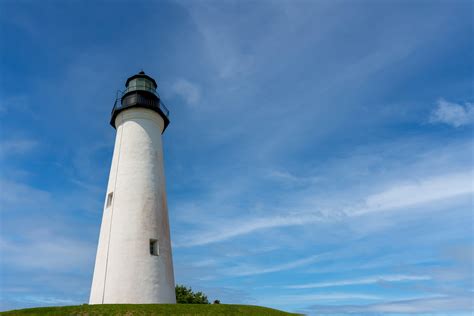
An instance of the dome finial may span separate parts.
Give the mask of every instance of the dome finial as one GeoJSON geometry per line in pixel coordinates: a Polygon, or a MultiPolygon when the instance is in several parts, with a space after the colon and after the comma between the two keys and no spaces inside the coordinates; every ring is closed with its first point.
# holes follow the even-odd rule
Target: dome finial
{"type": "Polygon", "coordinates": [[[142,68],[140,72],[138,73],[140,74],[145,74],[145,73],[142,68]]]}

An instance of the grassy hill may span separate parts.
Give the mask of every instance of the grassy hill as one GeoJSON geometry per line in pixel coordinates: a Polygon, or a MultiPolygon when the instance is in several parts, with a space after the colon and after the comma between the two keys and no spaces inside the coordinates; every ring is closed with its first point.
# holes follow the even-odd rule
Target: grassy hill
{"type": "Polygon", "coordinates": [[[267,315],[271,316],[298,315],[273,309],[258,306],[244,305],[216,304],[139,304],[112,304],[110,305],[87,305],[54,307],[43,307],[9,311],[0,313],[0,315],[59,315],[63,316],[70,315],[80,315],[84,316],[101,315],[124,315],[128,316],[137,315],[184,315],[188,316],[221,315],[249,315],[262,316],[267,315]]]}

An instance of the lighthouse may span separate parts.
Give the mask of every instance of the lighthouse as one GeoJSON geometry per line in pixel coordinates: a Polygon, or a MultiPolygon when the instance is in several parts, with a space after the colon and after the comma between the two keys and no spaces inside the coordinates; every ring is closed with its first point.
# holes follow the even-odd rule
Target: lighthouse
{"type": "Polygon", "coordinates": [[[90,297],[90,304],[120,304],[176,303],[173,267],[163,161],[162,135],[169,123],[169,112],[160,101],[155,80],[142,71],[127,79],[124,92],[119,95],[112,110],[110,123],[116,130],[116,136],[105,200],[90,297]]]}

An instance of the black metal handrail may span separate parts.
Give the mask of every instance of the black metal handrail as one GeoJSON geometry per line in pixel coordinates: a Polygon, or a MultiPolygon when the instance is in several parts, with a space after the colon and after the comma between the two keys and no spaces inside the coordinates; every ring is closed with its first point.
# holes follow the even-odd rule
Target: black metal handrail
{"type": "Polygon", "coordinates": [[[162,111],[166,116],[167,117],[169,118],[169,114],[170,114],[169,110],[166,106],[161,100],[160,98],[160,102],[159,104],[160,108],[162,111]]]}
{"type": "Polygon", "coordinates": [[[116,97],[112,111],[113,113],[115,109],[121,108],[121,102],[124,95],[129,92],[136,91],[145,91],[150,92],[157,96],[159,101],[158,108],[162,111],[165,116],[169,118],[170,112],[169,110],[162,101],[158,93],[155,89],[135,89],[131,89],[130,87],[123,91],[117,90],[116,97]],[[118,102],[118,107],[117,105],[118,102]]]}

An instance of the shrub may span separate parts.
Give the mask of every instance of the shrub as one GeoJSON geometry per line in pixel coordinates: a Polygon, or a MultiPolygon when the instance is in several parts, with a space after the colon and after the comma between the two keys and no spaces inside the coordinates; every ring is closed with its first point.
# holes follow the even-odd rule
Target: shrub
{"type": "Polygon", "coordinates": [[[183,285],[176,285],[175,289],[176,295],[176,300],[178,304],[209,304],[208,298],[207,297],[204,293],[200,292],[198,292],[194,293],[190,287],[189,288],[183,285]]]}

